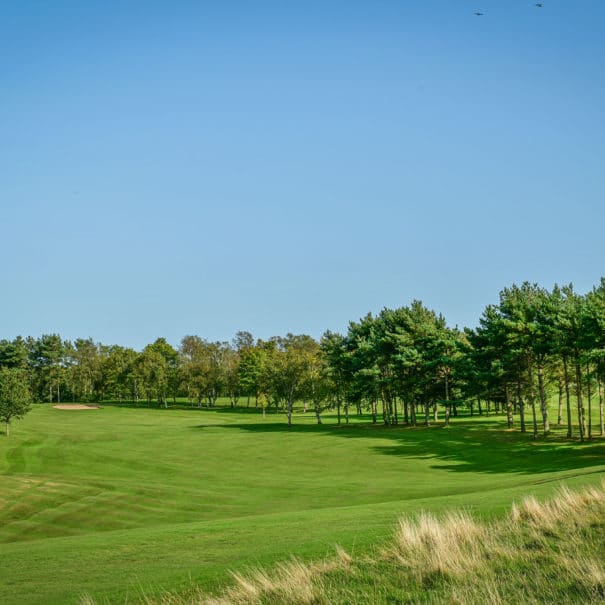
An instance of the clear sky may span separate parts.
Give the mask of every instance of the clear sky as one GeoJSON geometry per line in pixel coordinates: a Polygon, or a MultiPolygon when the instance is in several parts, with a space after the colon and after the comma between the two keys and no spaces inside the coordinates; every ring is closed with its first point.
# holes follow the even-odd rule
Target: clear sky
{"type": "Polygon", "coordinates": [[[0,337],[58,332],[66,338],[86,337],[140,348],[160,335],[176,345],[186,333],[227,341],[239,329],[264,337],[291,332],[320,336],[325,329],[345,331],[349,320],[418,298],[445,315],[450,324],[475,326],[486,303],[496,302],[500,288],[526,279],[546,285],[571,282],[585,292],[605,274],[605,2],[601,0],[545,0],[542,10],[525,0],[324,0],[286,1],[23,0],[0,2],[0,237],[1,269],[0,337]]]}

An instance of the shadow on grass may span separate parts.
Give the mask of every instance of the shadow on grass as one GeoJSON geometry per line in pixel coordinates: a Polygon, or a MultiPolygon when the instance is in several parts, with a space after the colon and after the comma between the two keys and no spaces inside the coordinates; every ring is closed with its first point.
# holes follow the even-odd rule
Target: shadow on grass
{"type": "Polygon", "coordinates": [[[430,427],[387,427],[383,425],[361,424],[338,425],[330,424],[314,425],[294,423],[291,427],[268,416],[264,422],[258,423],[198,425],[194,429],[219,428],[255,433],[317,434],[336,439],[360,439],[376,443],[370,445],[371,449],[380,454],[410,458],[435,460],[432,468],[464,473],[468,472],[534,474],[577,470],[603,465],[603,469],[597,469],[591,472],[605,472],[605,440],[598,438],[583,443],[568,440],[559,430],[533,441],[531,432],[521,433],[518,429],[506,430],[504,421],[494,418],[458,420],[447,429],[441,424],[435,424],[430,427]]]}
{"type": "Polygon", "coordinates": [[[441,422],[428,427],[410,427],[403,425],[388,428],[381,424],[371,425],[369,414],[351,416],[351,424],[336,425],[333,416],[327,415],[325,424],[317,425],[312,412],[296,411],[293,426],[287,427],[285,413],[276,414],[275,409],[267,410],[266,417],[261,421],[261,409],[243,404],[233,409],[224,401],[211,408],[182,401],[170,402],[167,409],[153,401],[150,406],[146,401],[130,402],[104,401],[101,406],[154,411],[167,413],[177,410],[200,413],[200,421],[207,414],[214,419],[212,423],[195,426],[195,430],[223,428],[230,430],[254,433],[315,434],[336,439],[364,439],[375,452],[385,455],[434,460],[433,468],[459,472],[507,473],[530,474],[580,470],[605,464],[605,440],[598,438],[582,443],[565,439],[565,429],[556,429],[547,437],[541,436],[534,441],[530,432],[520,433],[518,426],[511,431],[506,429],[505,416],[467,416],[467,409],[457,418],[453,418],[450,428],[444,428],[441,422]],[[234,417],[232,422],[221,422],[217,415],[234,417]]]}

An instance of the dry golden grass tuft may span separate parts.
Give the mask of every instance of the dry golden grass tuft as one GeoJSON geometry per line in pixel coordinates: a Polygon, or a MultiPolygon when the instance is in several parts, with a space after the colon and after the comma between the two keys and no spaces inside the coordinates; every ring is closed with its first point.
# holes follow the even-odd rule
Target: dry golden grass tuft
{"type": "Polygon", "coordinates": [[[304,605],[315,602],[321,591],[321,584],[314,577],[320,575],[315,565],[306,564],[299,560],[293,558],[290,562],[278,564],[275,571],[269,574],[262,570],[258,570],[246,576],[239,574],[233,574],[236,585],[225,593],[224,597],[207,601],[207,605],[237,605],[262,603],[265,598],[269,598],[283,602],[304,605]]]}
{"type": "Polygon", "coordinates": [[[336,570],[346,569],[352,563],[352,558],[342,547],[337,547],[336,557],[319,563],[305,563],[295,558],[285,563],[278,564],[271,574],[263,570],[254,570],[246,574],[232,573],[235,585],[227,589],[220,597],[208,597],[200,601],[200,605],[253,605],[265,603],[290,603],[294,605],[304,605],[328,603],[324,595],[324,589],[322,579],[323,575],[336,570]]]}
{"type": "Polygon", "coordinates": [[[392,544],[384,553],[386,557],[393,556],[405,568],[410,570],[418,581],[422,581],[424,577],[438,574],[444,577],[467,573],[481,563],[483,550],[488,537],[484,527],[474,521],[467,513],[461,512],[448,513],[444,519],[440,519],[429,513],[422,513],[416,520],[401,519],[392,544]]]}
{"type": "Polygon", "coordinates": [[[601,489],[591,488],[581,492],[573,492],[563,486],[554,498],[545,502],[539,502],[533,497],[527,497],[519,504],[513,504],[510,517],[513,523],[528,522],[539,528],[550,528],[566,520],[573,519],[580,512],[593,505],[605,503],[605,484],[602,484],[601,489]]]}

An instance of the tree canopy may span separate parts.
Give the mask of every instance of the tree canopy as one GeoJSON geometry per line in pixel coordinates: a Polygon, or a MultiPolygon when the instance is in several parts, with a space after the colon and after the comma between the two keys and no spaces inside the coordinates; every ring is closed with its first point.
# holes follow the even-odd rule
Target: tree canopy
{"type": "MultiPolygon", "coordinates": [[[[605,377],[605,278],[587,294],[579,295],[570,284],[549,289],[527,282],[502,289],[498,303],[486,307],[476,327],[461,329],[447,325],[445,317],[416,300],[409,305],[372,314],[350,322],[346,334],[326,331],[319,341],[307,335],[288,334],[263,340],[240,330],[231,342],[211,342],[197,335],[186,335],[176,349],[162,337],[138,351],[118,345],[104,345],[85,338],[69,342],[54,334],[0,341],[0,368],[10,385],[23,384],[37,402],[132,400],[165,407],[183,397],[192,405],[214,407],[219,396],[228,397],[232,407],[252,405],[285,414],[289,425],[293,422],[296,401],[314,412],[319,424],[325,408],[336,409],[338,422],[348,423],[351,409],[358,414],[368,411],[374,421],[390,426],[403,423],[429,425],[442,419],[447,427],[462,406],[479,415],[493,410],[507,414],[508,426],[530,431],[534,438],[550,432],[549,398],[554,391],[559,393],[558,425],[566,420],[568,436],[592,437],[592,403],[598,396],[599,432],[603,434],[603,381],[605,377]]],[[[24,392],[15,390],[14,401],[26,399],[24,392]]]]}

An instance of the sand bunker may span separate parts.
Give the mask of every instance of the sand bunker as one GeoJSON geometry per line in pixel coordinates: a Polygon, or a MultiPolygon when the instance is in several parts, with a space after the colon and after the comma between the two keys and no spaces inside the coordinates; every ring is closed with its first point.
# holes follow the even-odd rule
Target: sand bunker
{"type": "Polygon", "coordinates": [[[79,410],[94,409],[98,409],[101,407],[96,405],[78,404],[57,404],[53,406],[55,409],[70,410],[79,410]]]}

